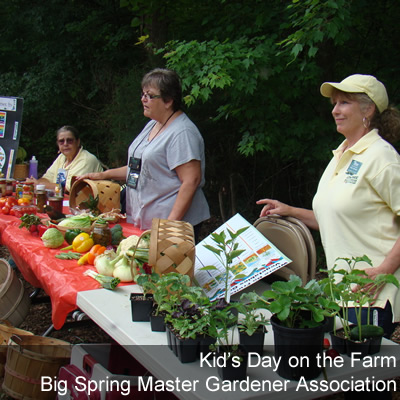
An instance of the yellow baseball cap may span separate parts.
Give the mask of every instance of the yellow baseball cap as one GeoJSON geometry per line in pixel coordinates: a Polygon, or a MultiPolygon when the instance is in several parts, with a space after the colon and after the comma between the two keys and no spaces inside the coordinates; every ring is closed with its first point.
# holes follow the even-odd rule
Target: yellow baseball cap
{"type": "Polygon", "coordinates": [[[326,82],[321,85],[320,90],[321,94],[325,97],[331,97],[333,89],[334,88],[344,92],[353,93],[363,93],[367,94],[377,107],[380,112],[383,112],[388,106],[388,95],[385,86],[373,76],[369,75],[354,74],[346,78],[339,83],[331,82],[326,82]]]}

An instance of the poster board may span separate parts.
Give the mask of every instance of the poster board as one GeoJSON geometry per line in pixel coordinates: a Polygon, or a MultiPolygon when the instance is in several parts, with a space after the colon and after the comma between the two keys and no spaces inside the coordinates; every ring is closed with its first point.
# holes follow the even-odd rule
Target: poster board
{"type": "Polygon", "coordinates": [[[18,97],[12,97],[0,96],[0,169],[5,179],[11,179],[13,175],[17,152],[20,138],[22,121],[23,99],[18,97]]]}
{"type": "MultiPolygon", "coordinates": [[[[239,235],[236,241],[239,245],[238,248],[244,250],[242,254],[234,259],[232,265],[233,265],[232,272],[229,277],[230,287],[230,292],[227,297],[240,291],[253,284],[277,270],[288,264],[292,261],[275,246],[259,231],[238,213],[213,232],[221,233],[221,231],[225,231],[228,238],[230,237],[227,231],[227,229],[235,233],[241,228],[248,227],[245,231],[239,235]]],[[[196,255],[194,277],[195,281],[203,290],[206,295],[213,301],[225,296],[225,282],[226,270],[214,253],[207,249],[204,245],[208,245],[216,247],[211,234],[202,241],[196,245],[196,255]],[[212,264],[217,269],[209,270],[203,269],[212,264]]]]}

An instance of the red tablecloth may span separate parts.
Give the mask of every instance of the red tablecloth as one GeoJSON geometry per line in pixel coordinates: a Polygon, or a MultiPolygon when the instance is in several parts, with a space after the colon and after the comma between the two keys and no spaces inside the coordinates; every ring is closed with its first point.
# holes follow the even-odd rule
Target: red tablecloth
{"type": "MultiPolygon", "coordinates": [[[[42,241],[39,237],[32,234],[25,228],[19,229],[20,220],[13,216],[0,215],[0,231],[1,243],[9,249],[11,255],[23,276],[32,286],[43,289],[50,298],[52,306],[52,321],[55,329],[60,329],[65,322],[67,315],[72,311],[76,309],[76,298],[79,291],[98,289],[99,285],[96,280],[82,274],[88,269],[88,265],[81,266],[77,264],[77,260],[62,260],[55,258],[55,255],[60,252],[60,249],[49,249],[44,246],[42,241]]],[[[133,234],[140,235],[142,231],[131,224],[120,222],[125,237],[133,234]]],[[[65,242],[65,246],[69,245],[65,242]]]]}

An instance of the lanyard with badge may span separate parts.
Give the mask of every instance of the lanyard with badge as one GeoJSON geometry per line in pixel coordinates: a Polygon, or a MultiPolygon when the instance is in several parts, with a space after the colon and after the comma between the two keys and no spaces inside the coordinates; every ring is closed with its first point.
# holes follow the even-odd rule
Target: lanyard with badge
{"type": "MultiPolygon", "coordinates": [[[[142,162],[141,158],[135,157],[135,153],[138,148],[142,143],[145,138],[149,136],[145,135],[138,144],[133,151],[132,155],[129,159],[128,168],[129,170],[126,185],[131,188],[136,190],[138,182],[140,175],[141,170],[142,162]]],[[[175,113],[175,110],[168,118],[155,135],[148,143],[149,145],[152,140],[156,137],[175,113]]],[[[150,136],[151,129],[149,133],[150,136]]]]}

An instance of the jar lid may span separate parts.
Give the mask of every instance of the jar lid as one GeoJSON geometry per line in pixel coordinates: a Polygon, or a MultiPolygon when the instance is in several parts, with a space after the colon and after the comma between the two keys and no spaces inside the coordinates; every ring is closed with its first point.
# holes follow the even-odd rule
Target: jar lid
{"type": "Polygon", "coordinates": [[[45,190],[46,186],[43,184],[40,184],[36,185],[36,190],[45,190]]]}

